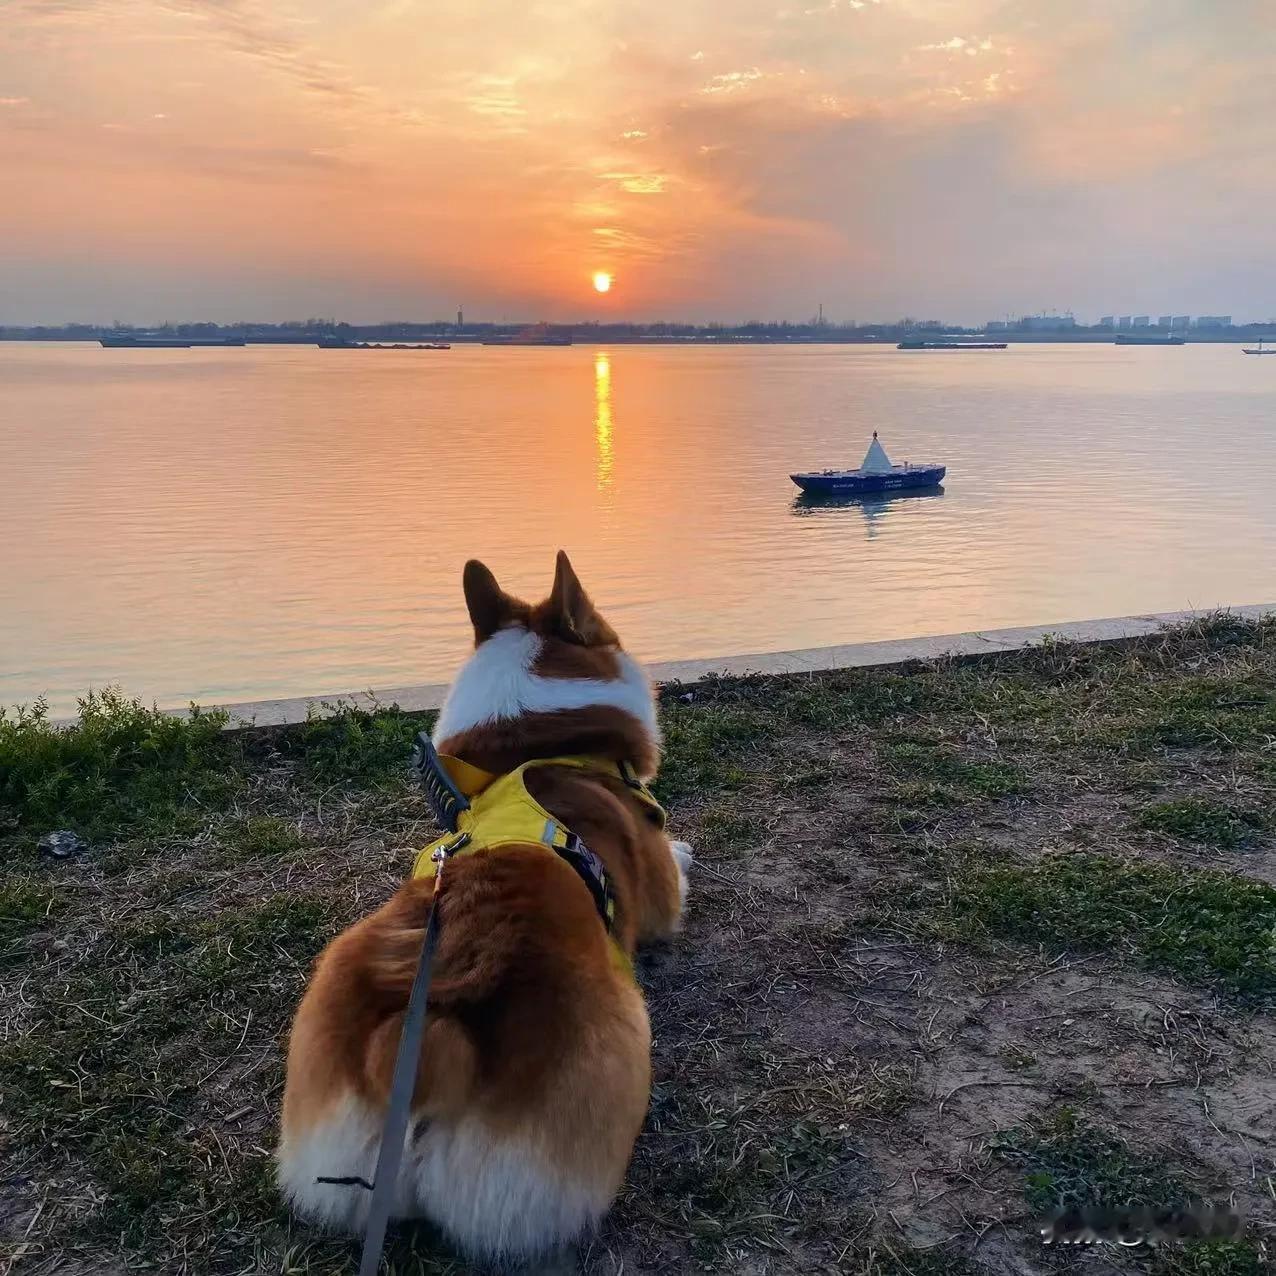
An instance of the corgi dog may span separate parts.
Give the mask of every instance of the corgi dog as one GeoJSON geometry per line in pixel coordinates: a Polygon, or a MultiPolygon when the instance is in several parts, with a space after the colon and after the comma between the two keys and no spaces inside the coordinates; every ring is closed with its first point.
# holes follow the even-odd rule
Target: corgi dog
{"type": "MultiPolygon", "coordinates": [[[[536,761],[523,775],[531,799],[602,861],[615,909],[604,919],[590,888],[570,863],[545,844],[505,844],[448,859],[438,894],[439,934],[408,1134],[396,1194],[395,1217],[428,1219],[466,1256],[479,1261],[523,1261],[550,1253],[590,1232],[608,1209],[623,1179],[649,1102],[651,1041],[647,1012],[629,961],[639,944],[668,937],[678,928],[686,896],[690,848],[667,839],[643,783],[656,775],[660,742],[652,685],[588,597],[565,554],[559,553],[552,593],[535,607],[504,592],[482,562],[468,562],[462,582],[476,647],[450,688],[432,736],[439,752],[498,778],[536,761]]],[[[373,1178],[400,1032],[436,881],[414,876],[382,907],[341,934],[321,953],[291,1028],[277,1177],[281,1191],[300,1217],[356,1233],[366,1226],[373,1178]]]]}

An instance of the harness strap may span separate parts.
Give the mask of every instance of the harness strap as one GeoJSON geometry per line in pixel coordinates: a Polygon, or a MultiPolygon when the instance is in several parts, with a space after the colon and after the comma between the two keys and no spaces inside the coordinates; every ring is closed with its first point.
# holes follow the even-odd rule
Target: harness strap
{"type": "Polygon", "coordinates": [[[384,1246],[387,1227],[395,1202],[426,1020],[427,999],[433,959],[439,935],[438,906],[441,871],[437,876],[424,936],[407,1006],[403,1019],[372,1189],[372,1194],[358,1276],[376,1276],[384,1246]]]}

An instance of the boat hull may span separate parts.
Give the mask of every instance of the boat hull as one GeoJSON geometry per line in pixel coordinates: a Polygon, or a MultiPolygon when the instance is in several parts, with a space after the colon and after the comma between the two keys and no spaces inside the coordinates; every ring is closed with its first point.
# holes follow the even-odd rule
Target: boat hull
{"type": "Polygon", "coordinates": [[[940,465],[928,466],[916,466],[884,474],[865,474],[855,471],[799,473],[790,475],[793,482],[805,493],[816,495],[854,495],[884,493],[933,487],[938,486],[945,477],[947,467],[940,465]]]}

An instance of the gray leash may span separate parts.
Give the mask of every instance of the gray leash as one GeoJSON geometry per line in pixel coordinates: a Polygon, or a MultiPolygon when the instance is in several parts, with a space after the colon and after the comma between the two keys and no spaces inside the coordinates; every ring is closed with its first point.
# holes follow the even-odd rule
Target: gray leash
{"type": "Polygon", "coordinates": [[[402,1026],[373,1183],[372,1196],[358,1276],[376,1276],[384,1246],[388,1221],[394,1205],[424,1032],[432,963],[438,940],[438,902],[443,863],[437,858],[435,885],[424,937],[402,1026]]]}

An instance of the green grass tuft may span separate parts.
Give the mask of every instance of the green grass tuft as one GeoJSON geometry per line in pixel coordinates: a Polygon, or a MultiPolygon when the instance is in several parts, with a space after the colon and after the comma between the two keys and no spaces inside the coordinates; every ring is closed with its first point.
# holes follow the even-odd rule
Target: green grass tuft
{"type": "Polygon", "coordinates": [[[974,864],[962,868],[949,902],[950,919],[960,930],[972,922],[995,934],[1062,947],[1124,950],[1188,978],[1218,981],[1238,992],[1266,997],[1276,993],[1276,887],[1229,873],[1186,869],[1153,862],[1141,862],[1095,854],[1053,855],[1033,864],[974,864]]]}
{"type": "Polygon", "coordinates": [[[293,852],[304,846],[306,840],[296,823],[273,816],[257,816],[245,820],[223,831],[221,839],[246,856],[255,857],[282,855],[293,852]]]}
{"type": "Polygon", "coordinates": [[[1168,1249],[1159,1258],[1154,1268],[1155,1276],[1271,1276],[1272,1268],[1268,1258],[1256,1242],[1242,1239],[1207,1239],[1168,1249]]]}
{"type": "Polygon", "coordinates": [[[1142,809],[1135,821],[1144,828],[1227,850],[1236,849],[1249,843],[1265,826],[1265,821],[1259,814],[1208,798],[1189,797],[1154,804],[1142,809]]]}
{"type": "Polygon", "coordinates": [[[1086,1206],[1120,1209],[1143,1206],[1165,1208],[1187,1205],[1191,1194],[1171,1177],[1160,1162],[1135,1154],[1124,1141],[1109,1133],[1088,1126],[1070,1109],[1065,1109],[1036,1126],[1001,1132],[989,1142],[993,1154],[1019,1168],[1024,1175],[1023,1195],[1036,1216],[1086,1206]]]}
{"type": "Polygon", "coordinates": [[[223,733],[225,714],[192,709],[190,718],[173,717],[109,689],[82,698],[78,723],[61,729],[49,723],[44,703],[11,714],[0,708],[0,826],[36,837],[52,829],[69,828],[92,840],[112,839],[126,834],[196,825],[209,809],[221,808],[243,784],[243,761],[237,744],[223,733]]]}
{"type": "Polygon", "coordinates": [[[731,854],[747,846],[763,835],[755,818],[729,804],[719,803],[706,808],[700,815],[698,843],[704,851],[731,854]]]}
{"type": "Polygon", "coordinates": [[[303,777],[318,785],[388,787],[407,782],[409,756],[417,733],[430,727],[431,716],[407,713],[394,706],[369,711],[339,704],[329,716],[312,715],[305,723],[282,734],[277,745],[281,754],[301,761],[303,777]]]}
{"type": "Polygon", "coordinates": [[[59,894],[52,884],[24,874],[10,876],[0,881],[0,949],[33,930],[39,929],[57,910],[59,894]]]}
{"type": "Polygon", "coordinates": [[[1029,786],[1024,772],[1013,764],[999,760],[972,762],[965,759],[954,748],[906,741],[883,746],[879,751],[880,764],[896,778],[896,792],[901,801],[918,806],[956,806],[970,801],[993,800],[1023,793],[1029,786]]]}
{"type": "Polygon", "coordinates": [[[657,797],[666,804],[673,804],[680,798],[717,790],[740,788],[748,777],[748,771],[766,765],[766,744],[771,739],[773,722],[769,714],[758,710],[729,707],[686,707],[677,703],[665,705],[663,713],[664,759],[655,790],[657,797]]]}

